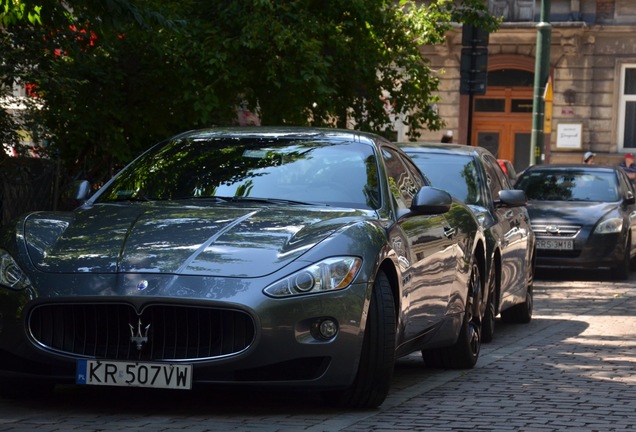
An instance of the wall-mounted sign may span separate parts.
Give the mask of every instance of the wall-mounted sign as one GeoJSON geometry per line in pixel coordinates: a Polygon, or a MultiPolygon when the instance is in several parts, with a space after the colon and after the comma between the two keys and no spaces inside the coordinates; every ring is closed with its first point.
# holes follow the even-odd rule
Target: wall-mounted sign
{"type": "Polygon", "coordinates": [[[580,150],[582,147],[582,143],[583,123],[559,123],[557,127],[556,146],[557,149],[566,150],[570,149],[575,150],[580,150]]]}

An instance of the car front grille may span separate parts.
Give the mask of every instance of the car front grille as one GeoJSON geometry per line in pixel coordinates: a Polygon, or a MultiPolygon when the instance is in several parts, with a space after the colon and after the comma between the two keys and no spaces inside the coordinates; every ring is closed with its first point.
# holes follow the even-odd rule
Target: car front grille
{"type": "Polygon", "coordinates": [[[243,351],[251,345],[255,336],[255,326],[251,317],[243,311],[178,305],[148,305],[138,314],[133,305],[121,303],[95,304],[70,304],[39,305],[29,314],[28,325],[32,336],[41,346],[61,353],[86,357],[119,360],[194,360],[224,357],[243,351]]]}
{"type": "Polygon", "coordinates": [[[574,238],[578,234],[581,228],[580,226],[569,225],[547,224],[532,224],[532,229],[536,235],[541,237],[574,238]]]}

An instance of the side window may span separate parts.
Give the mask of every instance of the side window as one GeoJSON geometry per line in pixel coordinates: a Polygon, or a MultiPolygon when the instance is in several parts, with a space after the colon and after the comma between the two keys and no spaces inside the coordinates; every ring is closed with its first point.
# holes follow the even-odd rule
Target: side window
{"type": "Polygon", "coordinates": [[[630,192],[635,193],[633,185],[622,170],[617,173],[618,175],[620,186],[620,191],[624,191],[625,192],[621,192],[622,197],[625,198],[626,193],[630,192]]]}
{"type": "Polygon", "coordinates": [[[499,191],[507,187],[507,183],[503,183],[505,180],[503,174],[503,172],[494,158],[489,155],[485,155],[482,162],[484,166],[487,178],[488,187],[490,191],[493,200],[499,199],[499,191]]]}
{"type": "Polygon", "coordinates": [[[395,201],[400,207],[409,208],[413,197],[422,185],[422,181],[418,171],[411,167],[407,168],[404,162],[397,152],[389,148],[382,148],[382,154],[387,171],[390,191],[395,201]]]}

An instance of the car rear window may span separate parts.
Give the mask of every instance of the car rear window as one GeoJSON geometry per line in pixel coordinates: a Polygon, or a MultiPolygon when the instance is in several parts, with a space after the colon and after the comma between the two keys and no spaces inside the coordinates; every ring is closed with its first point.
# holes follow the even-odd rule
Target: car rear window
{"type": "Polygon", "coordinates": [[[468,204],[479,204],[481,200],[479,185],[480,183],[478,171],[473,158],[469,156],[457,155],[450,155],[438,153],[426,153],[408,152],[409,156],[426,176],[431,182],[433,186],[446,190],[455,198],[468,204]]]}
{"type": "Polygon", "coordinates": [[[616,175],[612,172],[583,172],[561,171],[535,171],[523,174],[515,186],[525,191],[529,200],[556,201],[585,201],[614,202],[619,200],[619,196],[616,175]]]}

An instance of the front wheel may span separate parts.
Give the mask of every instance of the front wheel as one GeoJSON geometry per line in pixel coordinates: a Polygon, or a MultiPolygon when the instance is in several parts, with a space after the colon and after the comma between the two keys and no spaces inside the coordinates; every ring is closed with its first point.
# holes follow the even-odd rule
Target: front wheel
{"type": "Polygon", "coordinates": [[[377,276],[374,284],[364,336],[363,345],[357,374],[353,384],[350,388],[342,392],[331,391],[323,394],[324,398],[327,402],[341,407],[358,408],[374,408],[382,404],[388,394],[394,370],[397,324],[393,296],[388,278],[384,272],[380,271],[377,276]]]}
{"type": "Polygon", "coordinates": [[[616,266],[613,270],[613,274],[616,280],[625,280],[629,278],[630,271],[631,267],[631,258],[630,254],[631,246],[631,241],[628,239],[626,243],[624,252],[621,260],[619,260],[616,266]]]}

